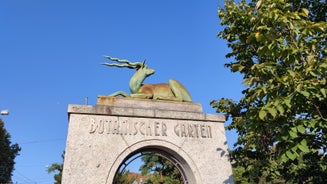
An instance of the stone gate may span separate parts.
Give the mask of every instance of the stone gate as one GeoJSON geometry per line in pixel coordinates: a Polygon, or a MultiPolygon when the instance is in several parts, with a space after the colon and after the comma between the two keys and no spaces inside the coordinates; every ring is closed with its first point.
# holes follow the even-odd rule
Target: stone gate
{"type": "Polygon", "coordinates": [[[121,165],[128,158],[136,153],[144,151],[155,151],[160,153],[170,160],[174,162],[181,172],[184,179],[184,183],[193,184],[206,184],[233,183],[231,166],[228,158],[227,145],[224,127],[225,116],[214,114],[203,114],[201,104],[192,103],[125,98],[113,97],[99,97],[98,102],[96,106],[81,105],[68,105],[69,124],[65,155],[62,183],[65,184],[87,183],[98,184],[111,184],[117,171],[121,165]]]}

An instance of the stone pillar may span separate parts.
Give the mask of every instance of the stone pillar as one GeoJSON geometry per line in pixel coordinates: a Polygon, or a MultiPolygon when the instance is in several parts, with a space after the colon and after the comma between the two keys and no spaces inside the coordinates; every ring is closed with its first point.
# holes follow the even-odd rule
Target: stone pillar
{"type": "Polygon", "coordinates": [[[177,161],[185,176],[185,181],[190,184],[206,184],[233,183],[231,166],[228,158],[227,145],[224,127],[224,116],[213,114],[203,114],[201,104],[191,103],[135,99],[129,98],[99,97],[98,102],[96,106],[79,105],[68,105],[69,124],[65,155],[62,183],[65,184],[88,183],[97,184],[112,183],[114,176],[120,165],[125,159],[134,154],[143,150],[155,150],[164,152],[170,157],[177,161]]]}

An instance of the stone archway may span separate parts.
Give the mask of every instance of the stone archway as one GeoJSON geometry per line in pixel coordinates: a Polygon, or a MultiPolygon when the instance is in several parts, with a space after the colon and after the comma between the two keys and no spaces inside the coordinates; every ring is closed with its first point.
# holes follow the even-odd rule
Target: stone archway
{"type": "MultiPolygon", "coordinates": [[[[194,177],[191,177],[186,174],[193,174],[191,173],[185,173],[185,164],[183,164],[178,160],[181,160],[176,158],[173,155],[165,151],[164,152],[161,148],[155,147],[157,148],[146,148],[139,150],[135,153],[133,153],[128,157],[125,159],[123,163],[119,166],[119,170],[116,171],[114,180],[112,181],[116,181],[115,177],[119,177],[119,174],[124,172],[130,163],[131,162],[126,162],[135,155],[139,155],[138,156],[134,158],[137,159],[149,156],[150,158],[152,157],[157,158],[159,162],[157,163],[159,164],[161,169],[162,169],[160,164],[163,163],[159,161],[160,160],[161,160],[165,162],[170,162],[166,166],[170,167],[173,166],[176,170],[177,168],[178,173],[177,175],[183,184],[189,184],[189,181],[195,181],[194,177]]],[[[109,183],[114,183],[112,182],[106,182],[109,183]]]]}
{"type": "Polygon", "coordinates": [[[68,109],[69,117],[69,124],[65,155],[62,184],[88,183],[101,184],[105,183],[111,184],[114,178],[116,172],[125,159],[136,152],[144,150],[154,150],[163,154],[168,158],[176,162],[182,171],[188,184],[204,184],[233,183],[231,166],[228,157],[227,145],[224,127],[224,116],[213,114],[203,114],[201,104],[134,99],[122,98],[109,98],[105,104],[99,104],[95,106],[77,105],[69,105],[68,109]]]}
{"type": "Polygon", "coordinates": [[[138,142],[122,152],[117,159],[110,169],[108,175],[106,183],[111,184],[114,178],[116,173],[120,167],[122,163],[124,163],[128,158],[136,153],[144,151],[151,151],[156,152],[160,154],[169,160],[174,163],[181,173],[186,184],[193,184],[200,183],[201,179],[199,175],[198,176],[199,171],[197,170],[196,166],[191,158],[182,150],[175,145],[171,143],[160,140],[148,140],[146,141],[138,142]]]}

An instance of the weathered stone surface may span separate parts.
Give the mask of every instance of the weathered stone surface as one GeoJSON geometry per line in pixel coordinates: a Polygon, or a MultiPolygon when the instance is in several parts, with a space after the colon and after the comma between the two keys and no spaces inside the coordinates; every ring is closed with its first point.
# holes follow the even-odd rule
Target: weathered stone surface
{"type": "Polygon", "coordinates": [[[183,103],[176,101],[165,101],[159,100],[143,99],[133,98],[123,97],[125,98],[115,97],[99,96],[97,101],[97,105],[113,106],[116,107],[133,108],[135,107],[147,109],[168,110],[174,111],[193,112],[202,112],[202,108],[201,104],[194,103],[188,102],[183,102],[183,103]]]}
{"type": "Polygon", "coordinates": [[[115,102],[105,105],[90,106],[80,105],[69,105],[68,109],[69,117],[69,126],[66,149],[63,176],[63,184],[88,183],[104,183],[111,184],[114,176],[120,165],[126,158],[140,151],[147,149],[155,151],[162,151],[166,153],[180,164],[189,184],[205,184],[232,183],[232,173],[230,164],[227,153],[227,145],[224,127],[224,117],[220,115],[208,114],[203,114],[201,104],[200,106],[201,110],[187,110],[174,107],[186,105],[183,103],[168,102],[163,103],[150,100],[143,100],[140,104],[138,100],[117,98],[115,102]]]}

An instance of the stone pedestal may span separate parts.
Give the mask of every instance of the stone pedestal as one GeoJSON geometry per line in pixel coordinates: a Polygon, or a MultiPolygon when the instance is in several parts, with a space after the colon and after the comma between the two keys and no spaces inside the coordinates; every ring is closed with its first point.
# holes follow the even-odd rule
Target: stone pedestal
{"type": "Polygon", "coordinates": [[[95,184],[112,183],[116,172],[121,164],[129,157],[134,154],[146,150],[155,151],[164,153],[170,159],[176,161],[176,165],[181,169],[186,183],[193,184],[206,184],[233,183],[231,167],[228,157],[226,140],[224,126],[224,116],[213,114],[203,114],[201,104],[179,102],[157,101],[125,98],[103,97],[99,97],[98,102],[96,106],[77,105],[68,105],[69,125],[62,182],[63,184],[90,183],[95,184]]]}

